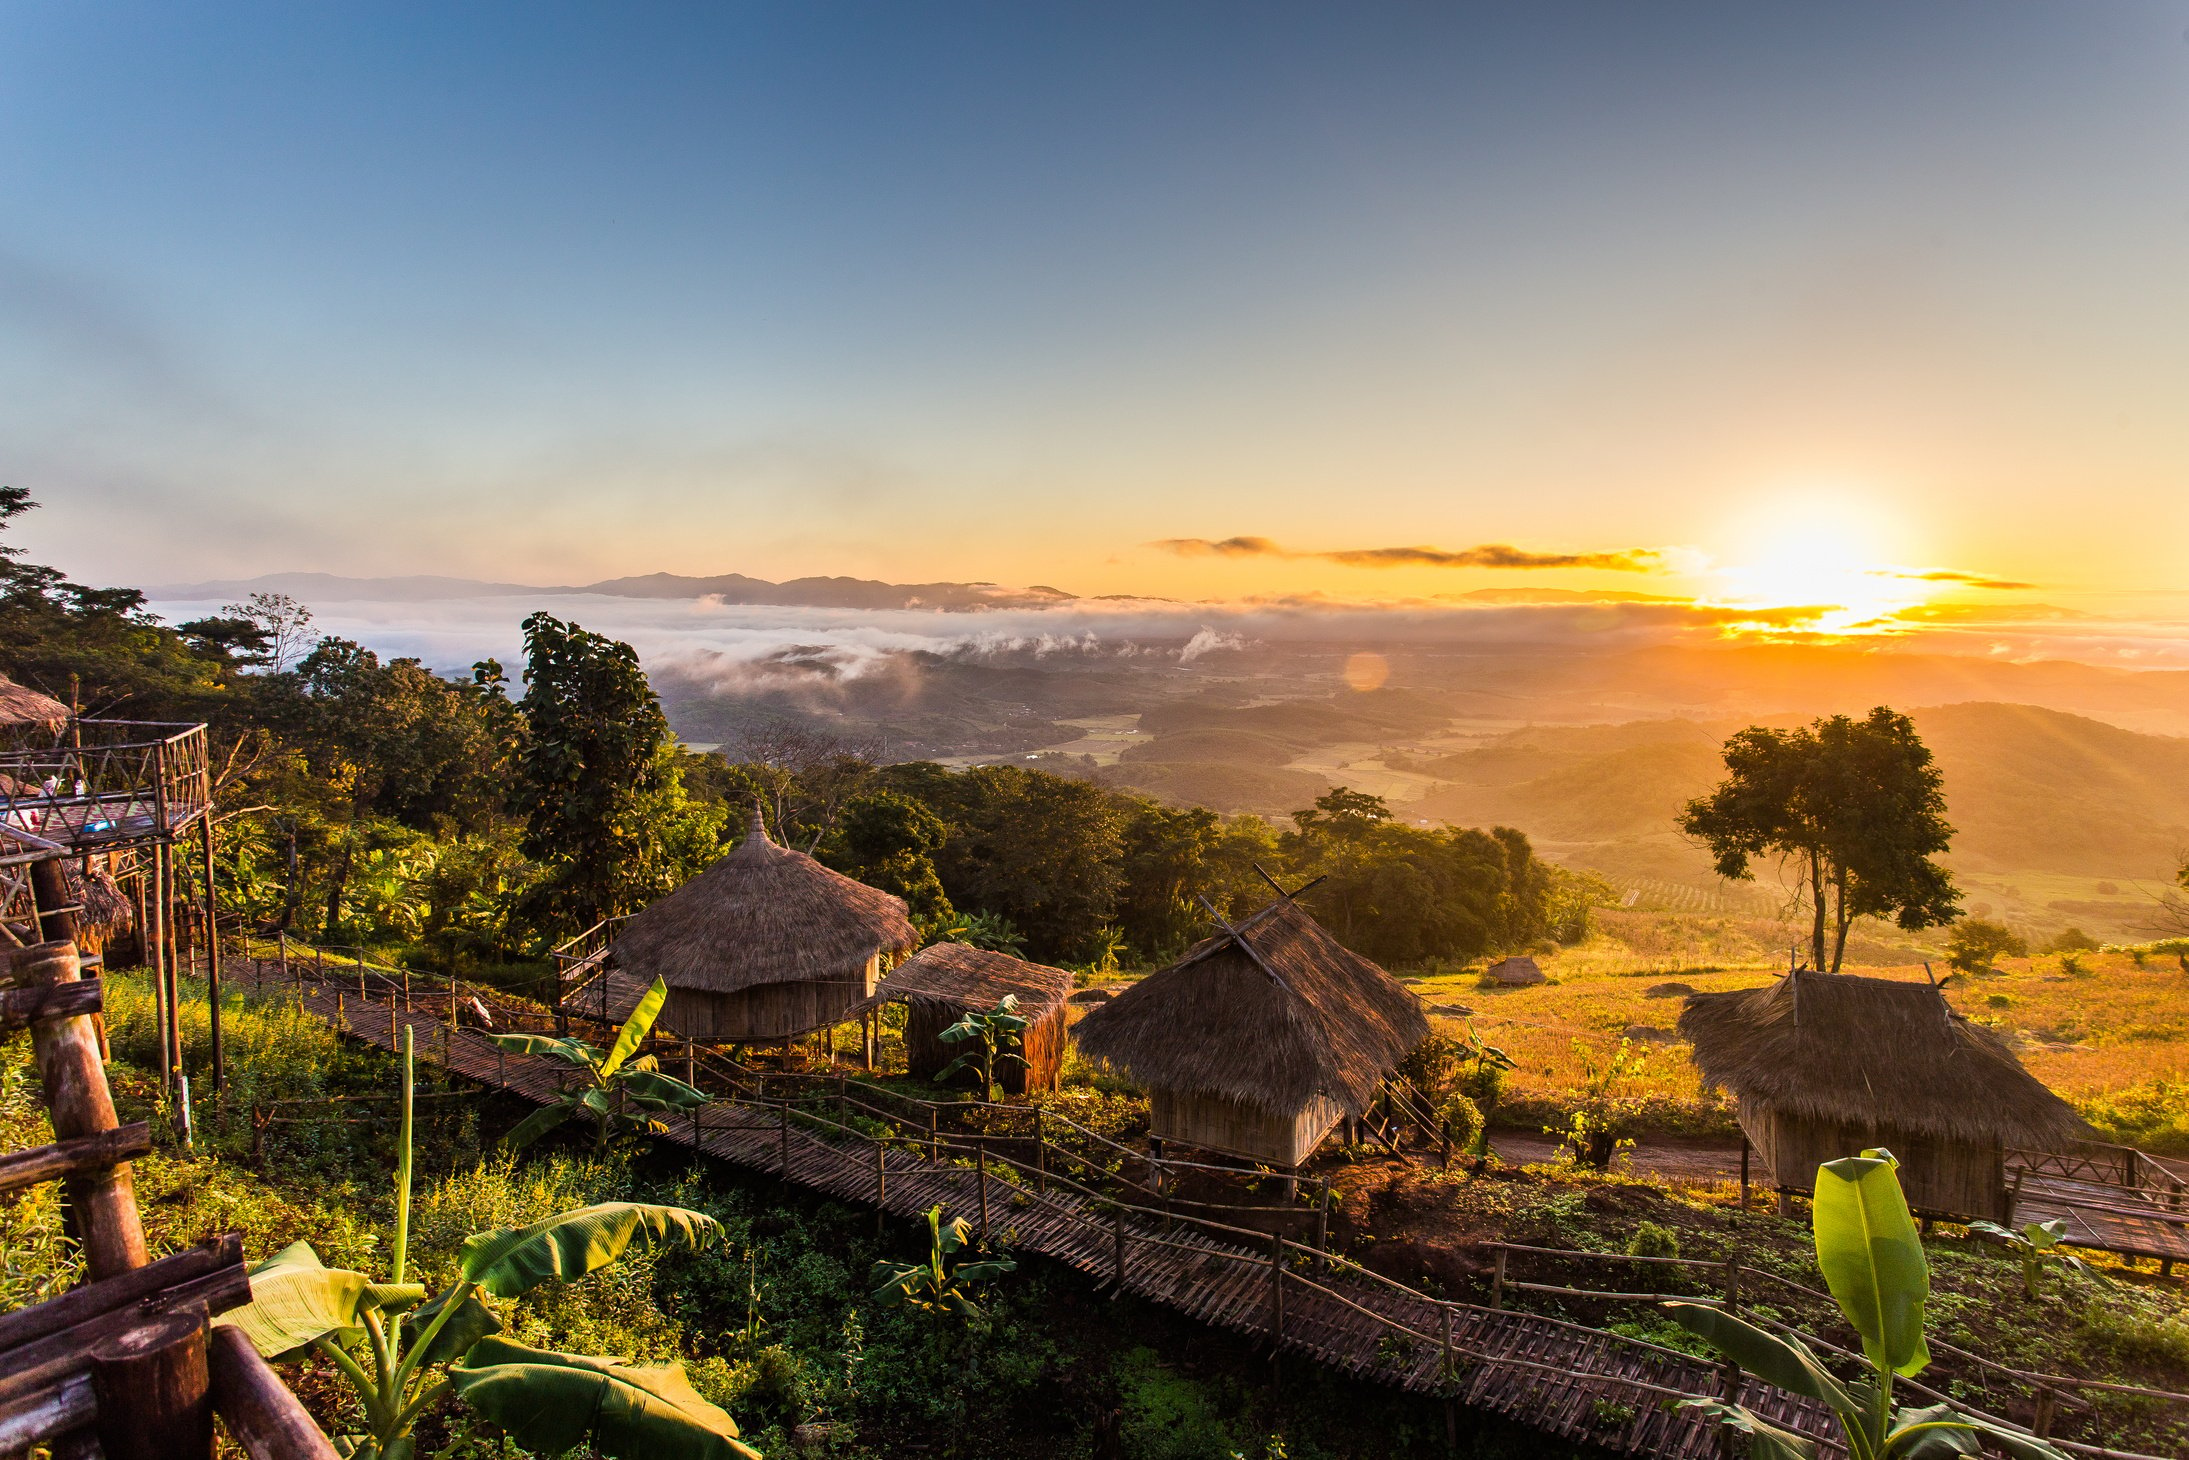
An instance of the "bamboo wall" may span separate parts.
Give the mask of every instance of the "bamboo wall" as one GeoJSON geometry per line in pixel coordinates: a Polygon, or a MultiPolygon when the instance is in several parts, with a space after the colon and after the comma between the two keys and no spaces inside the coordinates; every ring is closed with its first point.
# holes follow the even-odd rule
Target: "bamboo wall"
{"type": "Polygon", "coordinates": [[[1288,1168],[1302,1164],[1346,1113],[1336,1101],[1318,1094],[1292,1113],[1272,1111],[1219,1096],[1161,1090],[1151,1091],[1151,1137],[1288,1168]]]}
{"type": "Polygon", "coordinates": [[[1891,1127],[1865,1127],[1843,1122],[1806,1121],[1743,1101],[1739,1120],[1772,1183],[1783,1189],[1813,1193],[1817,1166],[1874,1147],[1886,1147],[1900,1162],[1898,1177],[1911,1207],[1922,1213],[2003,1221],[2010,1220],[2002,1144],[1996,1140],[1983,1144],[1949,1142],[1891,1127]]]}
{"type": "Polygon", "coordinates": [[[872,993],[881,975],[879,954],[869,959],[862,975],[836,982],[800,981],[761,985],[731,993],[723,993],[671,987],[659,1022],[679,1035],[707,1042],[758,1042],[788,1039],[846,1021],[853,1006],[872,993]]]}
{"type": "MultiPolygon", "coordinates": [[[[1050,1015],[1029,1025],[1020,1051],[1027,1064],[998,1061],[997,1084],[1012,1095],[1055,1089],[1065,1045],[1066,1008],[1060,1004],[1050,1015]]],[[[966,1008],[924,999],[907,999],[907,1019],[904,1035],[909,1074],[929,1079],[971,1046],[941,1041],[940,1034],[970,1011],[966,1008]]],[[[968,1074],[961,1083],[971,1083],[975,1077],[968,1074]]]]}

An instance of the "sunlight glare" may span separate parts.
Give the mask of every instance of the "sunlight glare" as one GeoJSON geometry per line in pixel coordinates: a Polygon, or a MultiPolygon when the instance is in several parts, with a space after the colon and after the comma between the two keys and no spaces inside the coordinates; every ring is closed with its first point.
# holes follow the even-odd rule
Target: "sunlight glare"
{"type": "MultiPolygon", "coordinates": [[[[1820,613],[1795,627],[1798,632],[1836,634],[1880,632],[1878,621],[1928,600],[1927,585],[1894,575],[1880,539],[1890,534],[1883,524],[1863,520],[1870,514],[1846,501],[1814,500],[1778,504],[1756,521],[1738,561],[1719,565],[1712,574],[1721,585],[1716,600],[1730,606],[1779,609],[1815,607],[1820,613]]],[[[1771,624],[1772,631],[1785,631],[1790,625],[1771,624]]]]}

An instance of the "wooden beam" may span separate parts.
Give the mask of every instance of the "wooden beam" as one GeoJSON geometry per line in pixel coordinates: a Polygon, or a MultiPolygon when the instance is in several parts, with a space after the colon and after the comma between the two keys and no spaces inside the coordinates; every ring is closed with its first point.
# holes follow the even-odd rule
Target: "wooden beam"
{"type": "Polygon", "coordinates": [[[93,1389],[98,1401],[96,1427],[102,1449],[109,1460],[212,1460],[213,1411],[207,1347],[207,1324],[203,1312],[175,1312],[96,1345],[89,1354],[93,1389]]]}
{"type": "Polygon", "coordinates": [[[152,1151],[152,1143],[147,1122],[138,1122],[128,1126],[0,1156],[0,1194],[20,1191],[50,1181],[98,1172],[152,1151]]]}
{"type": "Polygon", "coordinates": [[[82,1285],[48,1301],[0,1316],[0,1354],[71,1328],[115,1309],[158,1298],[165,1292],[204,1277],[243,1266],[241,1237],[232,1232],[111,1279],[82,1285]]]}
{"type": "Polygon", "coordinates": [[[0,990],[0,1032],[14,1032],[26,1028],[37,1019],[96,1014],[103,1008],[103,985],[100,980],[79,978],[75,982],[0,990]]]}
{"type": "Polygon", "coordinates": [[[210,1365],[215,1406],[231,1436],[253,1460],[338,1460],[335,1450],[296,1397],[238,1329],[231,1326],[215,1326],[210,1337],[210,1365]]]}

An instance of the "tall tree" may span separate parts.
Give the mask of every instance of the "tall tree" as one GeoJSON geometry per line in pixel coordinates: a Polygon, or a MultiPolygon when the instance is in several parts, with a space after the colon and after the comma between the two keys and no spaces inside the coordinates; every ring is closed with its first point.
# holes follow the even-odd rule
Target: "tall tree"
{"type": "Polygon", "coordinates": [[[1861,721],[1838,715],[1789,731],[1750,726],[1729,739],[1722,750],[1728,776],[1715,790],[1687,805],[1677,824],[1709,847],[1721,877],[1751,880],[1755,858],[1771,855],[1796,870],[1810,913],[1812,967],[1839,972],[1849,928],[1857,917],[1892,915],[1900,926],[1910,930],[1950,923],[1959,912],[1959,894],[1946,870],[1933,859],[1951,844],[1941,774],[1907,716],[1880,706],[1861,721]]]}
{"type": "Polygon", "coordinates": [[[527,820],[522,849],[551,870],[533,894],[531,909],[543,927],[576,932],[607,916],[630,912],[655,882],[655,853],[647,804],[665,790],[667,723],[631,646],[537,612],[522,624],[527,652],[526,693],[520,705],[528,729],[518,763],[527,820]]]}

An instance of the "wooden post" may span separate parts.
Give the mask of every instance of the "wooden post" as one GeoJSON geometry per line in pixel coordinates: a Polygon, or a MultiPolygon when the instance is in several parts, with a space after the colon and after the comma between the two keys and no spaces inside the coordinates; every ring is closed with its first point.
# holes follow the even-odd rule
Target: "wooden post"
{"type": "Polygon", "coordinates": [[[61,861],[53,859],[32,863],[29,872],[40,938],[44,942],[74,941],[77,933],[77,920],[72,912],[61,861]]]}
{"type": "Polygon", "coordinates": [[[148,907],[146,924],[141,925],[140,937],[145,941],[146,963],[152,975],[155,997],[155,1013],[160,1083],[163,1094],[172,1090],[173,1072],[168,1039],[170,1016],[166,975],[166,907],[163,894],[164,882],[161,870],[163,850],[159,843],[152,848],[152,865],[148,874],[152,886],[142,892],[148,907]]]}
{"type": "Polygon", "coordinates": [[[780,1149],[782,1174],[787,1181],[790,1173],[790,1102],[786,1096],[780,1103],[780,1149]]]}
{"type": "Polygon", "coordinates": [[[402,975],[401,984],[401,1006],[406,1013],[412,1009],[412,1001],[409,970],[406,965],[401,971],[402,975]]]}
{"type": "Polygon", "coordinates": [[[1114,1259],[1114,1276],[1117,1289],[1120,1294],[1124,1291],[1127,1272],[1127,1243],[1124,1206],[1120,1202],[1114,1209],[1113,1215],[1114,1259]]]}
{"type": "Polygon", "coordinates": [[[356,954],[355,961],[359,996],[361,1000],[367,998],[365,962],[361,948],[356,954]]]}
{"type": "Polygon", "coordinates": [[[298,1401],[236,1327],[214,1327],[209,1339],[209,1368],[216,1406],[230,1433],[247,1455],[280,1456],[287,1460],[335,1460],[335,1451],[298,1401]]]}
{"type": "Polygon", "coordinates": [[[2048,1439],[2054,1422],[2057,1395],[2050,1387],[2040,1387],[2037,1394],[2035,1415],[2031,1427],[2031,1433],[2040,1439],[2048,1439]]]}
{"type": "Polygon", "coordinates": [[[1737,1255],[1728,1256],[1725,1265],[1724,1290],[1725,1311],[1736,1316],[1740,1313],[1741,1301],[1740,1263],[1737,1255]]]}
{"type": "Polygon", "coordinates": [[[2002,1222],[2012,1225],[2015,1212],[2018,1206],[2024,1179],[2028,1170],[2026,1166],[2017,1166],[2005,1210],[2001,1217],[2002,1222]]]}
{"type": "MultiPolygon", "coordinates": [[[[112,1131],[119,1125],[89,1016],[77,1015],[32,1021],[32,1049],[56,1138],[66,1140],[112,1131]]],[[[97,1281],[144,1265],[149,1260],[128,1162],[66,1178],[63,1186],[91,1278],[97,1281]]],[[[27,987],[76,982],[81,977],[75,945],[48,943],[14,953],[15,983],[27,987]]]]}
{"type": "Polygon", "coordinates": [[[882,1213],[886,1211],[886,1144],[878,1137],[875,1142],[876,1194],[875,1200],[878,1211],[878,1224],[882,1213]]]}
{"type": "Polygon", "coordinates": [[[212,815],[209,808],[201,819],[204,884],[204,909],[206,925],[206,974],[213,1089],[216,1097],[226,1088],[222,1030],[221,985],[221,967],[215,891],[215,851],[212,815]]]}
{"type": "Polygon", "coordinates": [[[96,1346],[89,1355],[101,1447],[111,1460],[211,1460],[213,1432],[207,1325],[202,1309],[185,1309],[96,1346]]]}
{"type": "Polygon", "coordinates": [[[686,1070],[686,1083],[692,1085],[696,1088],[696,1037],[688,1036],[685,1062],[686,1070]]]}
{"type": "Polygon", "coordinates": [[[939,1160],[939,1143],[937,1111],[933,1103],[928,1103],[927,1110],[930,1160],[939,1160]]]}
{"type": "Polygon", "coordinates": [[[1494,1250],[1492,1285],[1490,1307],[1494,1310],[1501,1310],[1503,1306],[1507,1259],[1508,1253],[1502,1245],[1494,1250]]]}
{"type": "Polygon", "coordinates": [[[1453,1310],[1450,1302],[1439,1302],[1441,1344],[1440,1387],[1444,1392],[1444,1411],[1447,1448],[1457,1450],[1457,1415],[1452,1393],[1456,1376],[1453,1337],[1453,1310]]]}
{"type": "Polygon", "coordinates": [[[291,981],[291,965],[285,929],[277,929],[277,940],[281,981],[286,983],[291,981]]]}
{"type": "Polygon", "coordinates": [[[1272,1233],[1270,1262],[1271,1284],[1269,1332],[1273,1355],[1281,1344],[1284,1319],[1283,1268],[1284,1260],[1284,1240],[1281,1233],[1272,1233]]]}
{"type": "Polygon", "coordinates": [[[1316,1245],[1318,1250],[1317,1267],[1318,1274],[1327,1271],[1328,1235],[1328,1226],[1330,1202],[1330,1189],[1329,1176],[1322,1177],[1317,1203],[1316,1245]]]}
{"type": "Polygon", "coordinates": [[[506,1050],[498,1042],[496,1046],[497,1062],[496,1082],[498,1090],[507,1090],[506,1071],[506,1050]]]}
{"type": "Polygon", "coordinates": [[[979,1229],[982,1242],[986,1243],[989,1233],[988,1178],[986,1156],[987,1136],[975,1136],[977,1177],[979,1229]]]}
{"type": "Polygon", "coordinates": [[[1453,1309],[1451,1303],[1439,1301],[1441,1354],[1440,1373],[1442,1382],[1448,1385],[1455,1376],[1453,1329],[1453,1309]]]}
{"type": "Polygon", "coordinates": [[[1740,1209],[1744,1212],[1748,1209],[1750,1198],[1750,1155],[1751,1149],[1744,1129],[1742,1139],[1740,1162],[1740,1209]]]}
{"type": "Polygon", "coordinates": [[[1034,1110],[1034,1122],[1035,1162],[1038,1193],[1046,1195],[1046,1148],[1044,1114],[1043,1109],[1037,1105],[1034,1110]]]}
{"type": "Polygon", "coordinates": [[[863,1067],[870,1072],[874,1069],[876,1048],[875,1026],[878,1021],[878,1013],[871,1010],[862,1015],[862,1035],[863,1067]]]}

